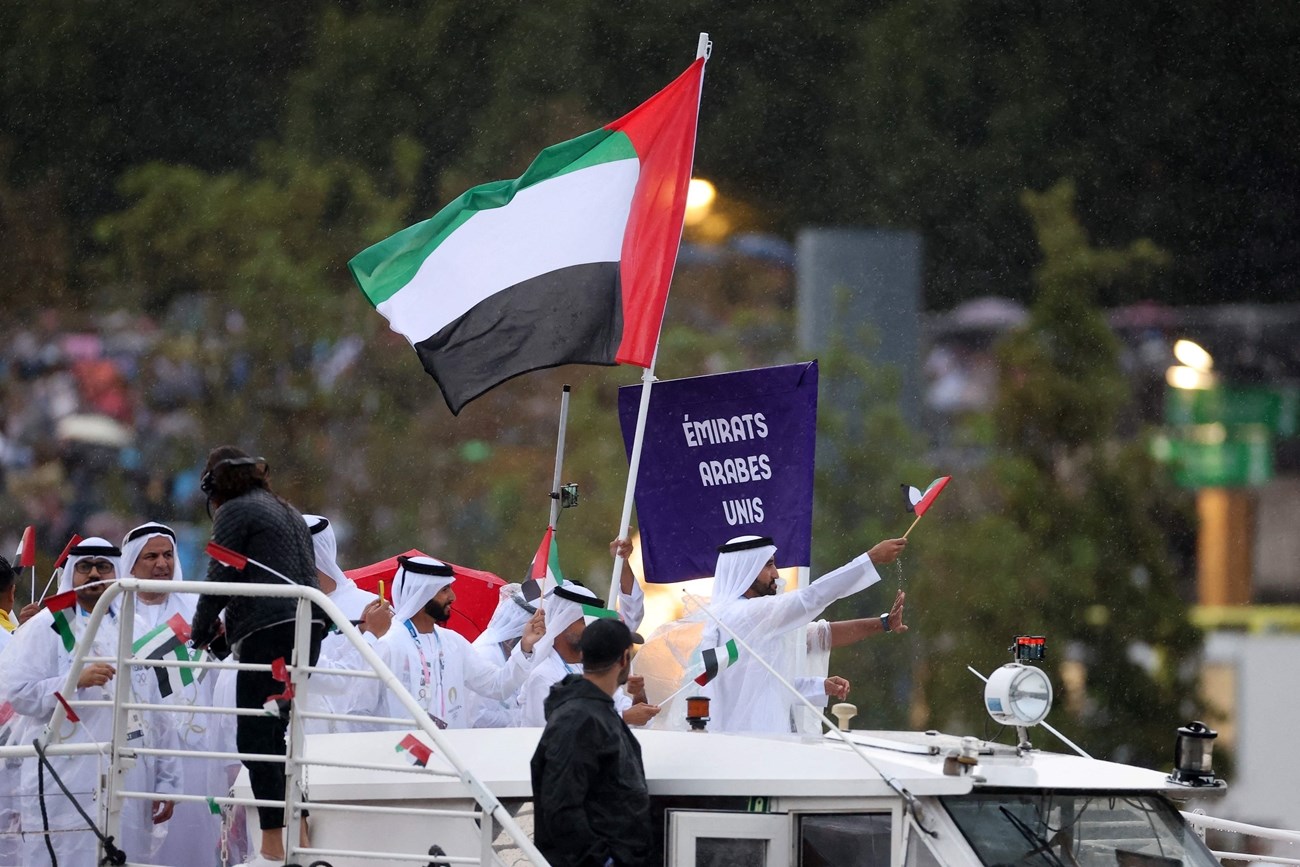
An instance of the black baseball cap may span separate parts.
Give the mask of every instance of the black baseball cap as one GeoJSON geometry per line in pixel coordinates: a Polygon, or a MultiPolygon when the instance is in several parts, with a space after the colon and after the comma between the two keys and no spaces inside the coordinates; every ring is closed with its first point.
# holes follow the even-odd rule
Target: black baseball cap
{"type": "Polygon", "coordinates": [[[637,633],[632,631],[620,620],[609,618],[600,618],[586,626],[581,637],[579,647],[582,653],[584,668],[596,670],[617,662],[625,650],[635,644],[644,644],[644,639],[637,633]]]}

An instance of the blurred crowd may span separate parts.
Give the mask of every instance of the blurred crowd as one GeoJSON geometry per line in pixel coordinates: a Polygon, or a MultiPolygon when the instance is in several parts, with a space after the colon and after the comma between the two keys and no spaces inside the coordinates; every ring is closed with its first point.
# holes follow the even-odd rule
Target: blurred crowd
{"type": "MultiPolygon", "coordinates": [[[[28,523],[36,527],[38,555],[53,560],[73,532],[115,539],[146,518],[166,516],[183,537],[207,522],[198,482],[203,457],[213,444],[203,420],[221,408],[216,398],[239,393],[252,376],[253,356],[243,345],[246,326],[238,311],[213,317],[200,301],[182,298],[161,318],[123,309],[98,316],[48,309],[34,319],[0,335],[0,494],[12,534],[28,523]],[[218,318],[217,328],[204,324],[218,318]]],[[[352,363],[361,349],[359,336],[317,346],[308,360],[317,386],[326,390],[352,363]]],[[[197,554],[197,546],[179,542],[183,552],[197,554]]]]}

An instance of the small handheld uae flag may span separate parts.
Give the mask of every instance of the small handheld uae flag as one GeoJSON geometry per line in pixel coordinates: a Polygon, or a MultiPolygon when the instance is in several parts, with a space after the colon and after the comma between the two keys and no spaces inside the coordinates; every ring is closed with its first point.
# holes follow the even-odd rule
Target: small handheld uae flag
{"type": "Polygon", "coordinates": [[[665,88],[616,122],[543,150],[520,177],[474,186],[433,216],[360,252],[347,265],[370,302],[414,347],[426,371],[437,381],[453,414],[491,388],[525,372],[572,363],[651,367],[680,241],[694,153],[699,102],[705,60],[701,57],[665,88]]]}
{"type": "Polygon", "coordinates": [[[47,598],[42,603],[42,607],[46,608],[51,611],[53,618],[51,628],[60,635],[64,649],[70,653],[74,648],[77,641],[71,625],[71,619],[68,612],[76,603],[76,590],[70,590],[47,598]]]}
{"type": "MultiPolygon", "coordinates": [[[[190,638],[190,626],[181,614],[179,612],[133,643],[133,653],[137,658],[159,660],[171,658],[188,663],[193,661],[187,645],[190,638]]],[[[196,682],[194,669],[188,666],[176,667],[153,667],[158,683],[160,695],[165,698],[196,682]]]]}
{"type": "Polygon", "coordinates": [[[522,584],[522,594],[527,601],[532,602],[539,598],[555,586],[562,586],[566,583],[563,577],[559,562],[558,545],[554,538],[554,528],[548,527],[530,566],[528,578],[522,584]]]}
{"type": "Polygon", "coordinates": [[[731,639],[721,646],[706,649],[701,652],[702,663],[705,669],[694,681],[701,686],[707,685],[721,672],[736,662],[738,658],[738,648],[735,640],[731,639]]]}
{"type": "Polygon", "coordinates": [[[16,564],[21,568],[29,568],[35,566],[35,528],[29,525],[24,529],[16,554],[16,564]]]}
{"type": "Polygon", "coordinates": [[[407,734],[395,748],[396,752],[403,753],[406,759],[412,764],[419,767],[426,767],[433,751],[413,734],[407,734]]]}
{"type": "Polygon", "coordinates": [[[903,492],[907,511],[914,513],[919,517],[923,515],[950,481],[951,476],[943,476],[932,481],[924,491],[905,484],[901,485],[903,492]]]}

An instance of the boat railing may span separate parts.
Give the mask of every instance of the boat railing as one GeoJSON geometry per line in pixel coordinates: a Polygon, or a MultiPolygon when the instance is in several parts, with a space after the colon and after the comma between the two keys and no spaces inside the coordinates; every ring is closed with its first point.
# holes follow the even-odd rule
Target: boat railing
{"type": "MultiPolygon", "coordinates": [[[[104,836],[120,841],[122,811],[125,800],[162,800],[158,793],[126,789],[126,773],[138,758],[169,756],[285,764],[286,792],[284,801],[237,797],[229,792],[206,795],[167,794],[165,800],[203,802],[211,809],[278,807],[285,809],[286,864],[297,858],[311,864],[330,857],[390,862],[497,865],[492,849],[497,836],[494,820],[513,845],[537,867],[548,867],[548,862],[505,807],[459,758],[429,715],[379,657],[358,629],[320,589],[298,584],[228,583],[201,581],[160,581],[127,577],[108,584],[90,615],[82,635],[93,635],[114,602],[120,599],[119,624],[133,624],[137,593],[171,593],[296,599],[294,656],[279,673],[285,680],[291,708],[286,753],[275,755],[133,746],[126,744],[131,712],[152,711],[257,716],[267,711],[249,708],[164,704],[133,701],[128,667],[187,667],[198,670],[275,671],[271,665],[197,659],[190,660],[137,658],[133,651],[133,629],[120,628],[115,657],[91,656],[89,641],[78,641],[54,713],[37,740],[46,756],[107,755],[109,762],[105,797],[99,800],[99,826],[104,836]],[[464,819],[479,824],[481,845],[477,855],[361,851],[304,846],[299,842],[304,809],[322,813],[344,810],[355,813],[464,819]],[[309,802],[305,786],[309,766],[405,773],[460,780],[466,798],[472,798],[477,808],[464,810],[309,802]],[[432,744],[446,768],[364,762],[306,756],[305,719],[351,722],[419,730],[432,744]],[[409,717],[364,716],[311,710],[307,706],[311,674],[379,680],[407,712],[409,717]],[[314,604],[363,658],[368,670],[351,670],[308,665],[298,654],[310,647],[314,604]],[[92,708],[113,708],[112,741],[100,743],[62,743],[69,712],[92,708]],[[113,699],[78,699],[77,685],[83,666],[97,662],[112,663],[120,674],[112,680],[113,699]]],[[[35,745],[0,746],[0,757],[36,758],[35,745]]]]}
{"type": "MultiPolygon", "coordinates": [[[[1206,829],[1244,835],[1250,837],[1295,845],[1300,844],[1300,832],[1279,829],[1213,817],[1199,810],[1181,812],[1184,819],[1203,836],[1206,829]]],[[[1296,849],[1296,857],[1289,857],[1261,854],[1211,850],[1212,854],[1222,862],[1252,862],[1300,865],[1300,849],[1296,849]]]]}

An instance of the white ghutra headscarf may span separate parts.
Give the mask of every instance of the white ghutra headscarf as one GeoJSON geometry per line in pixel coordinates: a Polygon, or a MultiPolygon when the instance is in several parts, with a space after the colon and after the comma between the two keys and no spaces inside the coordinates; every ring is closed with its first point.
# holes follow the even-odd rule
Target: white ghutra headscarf
{"type": "Polygon", "coordinates": [[[454,581],[454,573],[451,566],[430,557],[412,557],[398,556],[399,566],[393,578],[392,597],[395,610],[394,618],[398,623],[403,623],[413,617],[435,596],[454,581]]]}

